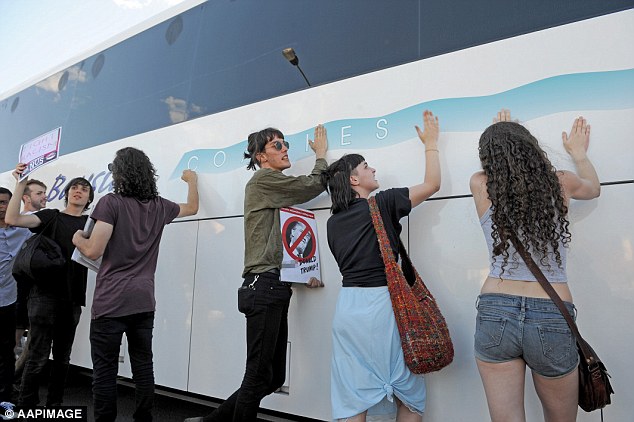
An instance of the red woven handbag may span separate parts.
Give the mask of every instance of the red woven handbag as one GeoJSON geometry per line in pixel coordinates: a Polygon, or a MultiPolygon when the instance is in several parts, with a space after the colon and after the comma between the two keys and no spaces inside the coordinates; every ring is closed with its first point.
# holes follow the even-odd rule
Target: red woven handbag
{"type": "Polygon", "coordinates": [[[405,361],[411,371],[416,374],[427,373],[440,370],[452,362],[454,355],[453,345],[446,322],[435,300],[412,264],[399,237],[399,252],[403,264],[414,277],[412,285],[407,280],[402,267],[396,262],[375,198],[371,197],[368,201],[373,223],[378,239],[382,257],[384,262],[388,288],[400,336],[405,361]]]}

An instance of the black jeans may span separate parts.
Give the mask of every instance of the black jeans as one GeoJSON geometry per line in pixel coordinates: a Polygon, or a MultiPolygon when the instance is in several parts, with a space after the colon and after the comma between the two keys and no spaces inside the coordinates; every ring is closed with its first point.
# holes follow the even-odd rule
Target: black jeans
{"type": "Polygon", "coordinates": [[[15,341],[16,313],[16,303],[0,307],[0,402],[5,401],[11,401],[11,396],[13,388],[13,382],[15,362],[15,357],[14,353],[15,341]]]}
{"type": "Polygon", "coordinates": [[[288,333],[288,312],[292,291],[289,284],[279,282],[279,276],[271,276],[266,273],[256,276],[247,276],[238,293],[238,310],[245,314],[247,325],[247,358],[245,374],[240,388],[235,392],[218,408],[203,420],[208,421],[232,421],[249,422],[257,420],[257,413],[261,400],[281,387],[285,381],[286,357],[288,333]]]}
{"type": "Polygon", "coordinates": [[[25,365],[23,370],[22,381],[19,403],[22,406],[35,406],[39,404],[39,380],[44,368],[47,363],[52,349],[53,359],[48,385],[47,406],[57,406],[62,404],[65,384],[69,366],[70,356],[76,329],[81,313],[81,307],[73,305],[69,302],[45,296],[36,296],[29,299],[28,303],[29,325],[29,346],[25,365]]]}
{"type": "Polygon", "coordinates": [[[93,389],[94,417],[96,422],[115,421],[117,416],[117,378],[120,347],[123,333],[126,333],[133,379],[136,387],[135,394],[136,410],[133,416],[135,421],[152,421],[152,412],[154,393],[154,381],[152,343],[154,312],[145,312],[121,317],[103,317],[91,320],[90,333],[91,352],[93,367],[93,389]]]}

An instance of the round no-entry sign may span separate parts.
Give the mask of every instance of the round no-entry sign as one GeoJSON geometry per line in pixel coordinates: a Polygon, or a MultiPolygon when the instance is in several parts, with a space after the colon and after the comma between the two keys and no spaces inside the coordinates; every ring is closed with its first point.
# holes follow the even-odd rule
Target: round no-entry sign
{"type": "Polygon", "coordinates": [[[304,261],[310,259],[315,255],[316,247],[315,236],[312,228],[308,222],[299,216],[294,216],[286,220],[282,229],[283,237],[283,244],[285,249],[291,258],[296,261],[304,261]]]}

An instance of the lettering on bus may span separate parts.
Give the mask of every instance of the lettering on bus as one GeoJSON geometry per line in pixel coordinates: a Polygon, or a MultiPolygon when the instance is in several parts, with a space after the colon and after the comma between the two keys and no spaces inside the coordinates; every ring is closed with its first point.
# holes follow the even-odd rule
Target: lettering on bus
{"type": "MultiPolygon", "coordinates": [[[[345,147],[352,145],[354,139],[346,139],[348,138],[352,138],[353,134],[353,125],[347,125],[343,126],[340,126],[339,143],[340,146],[345,147]]],[[[388,124],[388,120],[384,118],[381,118],[377,120],[375,125],[376,129],[375,135],[376,139],[381,140],[386,139],[389,133],[387,126],[388,124]]],[[[307,153],[310,149],[309,141],[312,137],[311,133],[307,133],[305,141],[305,150],[307,153]]],[[[332,140],[334,138],[329,138],[332,140]]]]}

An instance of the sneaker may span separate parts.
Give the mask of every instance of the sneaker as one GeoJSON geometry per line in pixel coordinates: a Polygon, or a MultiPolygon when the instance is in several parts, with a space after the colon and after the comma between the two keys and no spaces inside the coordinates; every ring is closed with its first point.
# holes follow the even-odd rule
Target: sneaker
{"type": "Polygon", "coordinates": [[[17,416],[14,412],[15,405],[11,402],[3,401],[4,402],[0,402],[0,420],[11,420],[13,419],[17,416]]]}

